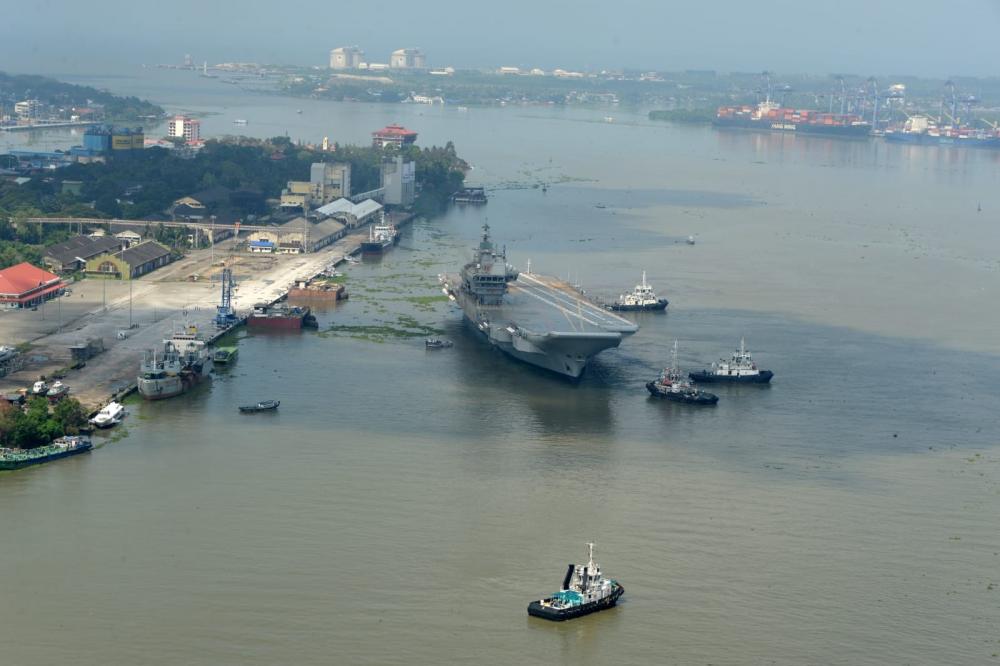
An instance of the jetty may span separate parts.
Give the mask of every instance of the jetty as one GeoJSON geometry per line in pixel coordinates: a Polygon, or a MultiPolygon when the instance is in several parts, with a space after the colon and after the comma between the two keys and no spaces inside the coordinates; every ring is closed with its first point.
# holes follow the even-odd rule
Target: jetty
{"type": "MultiPolygon", "coordinates": [[[[111,400],[120,400],[135,390],[139,362],[145,350],[159,347],[177,324],[193,325],[212,343],[242,324],[255,303],[273,304],[286,299],[296,280],[315,278],[360,251],[361,242],[368,239],[368,229],[360,227],[315,253],[261,257],[235,252],[235,239],[222,240],[212,248],[193,250],[183,258],[131,283],[110,280],[90,279],[70,284],[70,293],[50,301],[36,311],[23,310],[5,317],[5,343],[26,346],[20,367],[0,378],[0,394],[12,393],[31,384],[41,376],[61,375],[73,388],[73,395],[92,413],[111,400]],[[215,320],[221,292],[221,269],[230,268],[238,286],[232,297],[232,306],[237,316],[233,324],[218,329],[215,320]],[[82,363],[74,360],[70,350],[84,345],[96,348],[82,363]]],[[[394,213],[387,218],[398,227],[406,224],[416,217],[411,213],[394,213]]]]}

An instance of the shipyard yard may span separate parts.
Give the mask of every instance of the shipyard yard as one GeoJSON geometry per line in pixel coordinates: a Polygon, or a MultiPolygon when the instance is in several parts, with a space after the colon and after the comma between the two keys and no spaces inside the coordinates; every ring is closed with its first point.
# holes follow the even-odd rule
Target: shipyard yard
{"type": "Polygon", "coordinates": [[[366,229],[346,236],[318,253],[293,255],[256,255],[229,253],[235,239],[222,241],[213,249],[192,250],[185,258],[131,284],[110,280],[84,280],[70,285],[70,293],[33,311],[0,311],[0,323],[7,343],[28,344],[22,369],[0,379],[0,393],[10,393],[30,385],[40,376],[65,373],[64,382],[71,386],[71,394],[93,412],[114,396],[124,395],[134,386],[139,360],[145,350],[159,348],[173,331],[191,324],[209,338],[217,333],[214,320],[220,299],[219,273],[224,265],[233,269],[238,286],[233,296],[233,307],[244,316],[256,303],[282,300],[296,279],[311,277],[355,251],[368,234],[366,229]],[[90,339],[101,339],[104,349],[79,370],[68,369],[72,363],[69,346],[84,343],[90,339]]]}
{"type": "MultiPolygon", "coordinates": [[[[651,124],[638,112],[553,108],[519,111],[415,105],[384,106],[248,95],[183,72],[157,70],[121,80],[92,81],[180,108],[205,108],[204,133],[229,133],[236,117],[250,119],[240,130],[270,137],[278,127],[314,139],[335,126],[347,141],[364,142],[374,126],[395,122],[418,128],[430,145],[452,140],[472,166],[469,181],[486,186],[490,202],[416,217],[383,255],[340,267],[350,300],[313,306],[319,329],[288,332],[236,327],[219,342],[239,351],[212,379],[166,401],[125,400],[129,415],[113,430],[95,432],[93,452],[0,476],[0,554],[9,570],[0,625],[16,639],[4,645],[11,664],[426,664],[474,660],[482,664],[988,664],[996,661],[1000,492],[998,313],[982,306],[1000,292],[996,259],[996,163],[991,153],[651,124]],[[488,218],[493,240],[520,274],[510,293],[541,326],[583,332],[599,322],[630,329],[572,380],[501,354],[445,293],[440,280],[468,263],[488,218]],[[526,615],[527,604],[558,588],[567,564],[585,562],[587,542],[596,542],[593,559],[627,590],[616,608],[555,625],[526,615]],[[696,372],[741,347],[775,375],[770,384],[711,385],[717,406],[659,401],[645,387],[670,363],[675,339],[680,368],[696,372]],[[608,313],[579,298],[610,302],[646,279],[669,304],[665,311],[608,313]],[[281,407],[245,414],[239,408],[277,400],[281,407]],[[428,337],[454,344],[429,350],[428,337]]],[[[68,344],[100,336],[108,349],[65,378],[75,395],[94,407],[134,380],[142,350],[158,346],[174,325],[193,319],[212,335],[222,261],[234,271],[237,310],[278,298],[298,279],[325,268],[369,236],[365,229],[314,254],[230,257],[227,241],[134,281],[130,332],[128,284],[85,279],[43,309],[0,313],[4,342],[31,341],[25,356],[47,356],[2,382],[5,391],[66,365],[68,344]]],[[[497,327],[518,331],[504,312],[497,327]]]]}

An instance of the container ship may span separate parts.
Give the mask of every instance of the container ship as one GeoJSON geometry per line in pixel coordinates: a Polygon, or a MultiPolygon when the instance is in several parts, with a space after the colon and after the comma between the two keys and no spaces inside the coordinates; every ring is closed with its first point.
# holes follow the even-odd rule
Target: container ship
{"type": "Polygon", "coordinates": [[[304,327],[316,327],[316,320],[308,306],[271,305],[264,303],[259,303],[254,306],[253,311],[247,321],[247,327],[260,330],[300,330],[304,327]]]}
{"type": "Polygon", "coordinates": [[[767,101],[754,106],[735,106],[719,107],[713,125],[717,127],[730,127],[766,131],[788,132],[846,137],[867,137],[871,131],[871,124],[854,114],[825,113],[814,110],[783,108],[773,102],[767,101]]]}
{"type": "Polygon", "coordinates": [[[637,325],[584,298],[578,290],[557,279],[527,272],[521,273],[506,261],[506,250],[497,250],[490,238],[488,224],[483,226],[482,240],[474,250],[472,260],[464,265],[458,273],[439,276],[444,292],[461,307],[467,320],[493,345],[511,357],[574,379],[579,378],[591,358],[602,350],[619,346],[623,338],[638,331],[637,325]]]}
{"type": "Polygon", "coordinates": [[[147,350],[140,365],[140,370],[137,379],[137,389],[141,396],[148,400],[155,400],[169,398],[185,392],[209,377],[213,367],[213,358],[204,341],[199,338],[197,328],[189,325],[183,331],[174,333],[169,340],[163,340],[163,350],[147,350]]]}
{"type": "Polygon", "coordinates": [[[901,125],[887,129],[884,135],[887,142],[927,145],[964,146],[982,148],[1000,148],[1000,131],[979,129],[961,125],[953,125],[939,126],[935,120],[927,116],[916,115],[910,117],[901,125]]]}

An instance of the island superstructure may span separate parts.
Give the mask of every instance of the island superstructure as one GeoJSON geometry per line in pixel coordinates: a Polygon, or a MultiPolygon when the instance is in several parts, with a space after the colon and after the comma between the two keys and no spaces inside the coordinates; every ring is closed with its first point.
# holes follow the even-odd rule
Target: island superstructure
{"type": "Polygon", "coordinates": [[[506,261],[506,250],[497,250],[489,235],[489,224],[484,224],[481,242],[474,250],[472,261],[464,265],[459,273],[440,276],[444,292],[461,307],[466,318],[495,346],[512,357],[571,378],[579,378],[591,358],[602,350],[618,346],[624,337],[638,331],[637,325],[591,302],[571,286],[557,279],[527,272],[521,273],[506,261]]]}

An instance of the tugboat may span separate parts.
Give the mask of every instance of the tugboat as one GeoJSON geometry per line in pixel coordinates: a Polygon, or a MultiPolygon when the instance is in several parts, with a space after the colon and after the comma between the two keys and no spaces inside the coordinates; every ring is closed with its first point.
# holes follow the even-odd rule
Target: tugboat
{"type": "Polygon", "coordinates": [[[718,401],[718,396],[695,387],[689,379],[677,367],[677,344],[675,340],[672,355],[672,366],[663,370],[658,379],[647,383],[646,387],[653,396],[665,398],[672,401],[691,404],[708,405],[715,405],[718,401]]]}
{"type": "Polygon", "coordinates": [[[546,598],[531,602],[526,609],[529,615],[554,621],[563,621],[614,607],[624,592],[623,586],[615,580],[606,578],[602,574],[600,566],[593,561],[593,543],[588,543],[589,551],[589,560],[586,566],[569,565],[561,590],[546,598]]]}
{"type": "Polygon", "coordinates": [[[645,271],[643,271],[641,284],[636,285],[632,293],[621,295],[618,300],[607,306],[610,310],[619,311],[664,311],[668,305],[668,299],[658,299],[653,291],[651,286],[647,284],[645,271]]]}
{"type": "Polygon", "coordinates": [[[768,370],[760,370],[745,346],[745,339],[741,338],[740,348],[732,354],[730,360],[721,359],[717,362],[713,363],[710,369],[689,373],[690,379],[697,382],[716,383],[726,382],[731,383],[769,383],[774,373],[768,370]]]}

